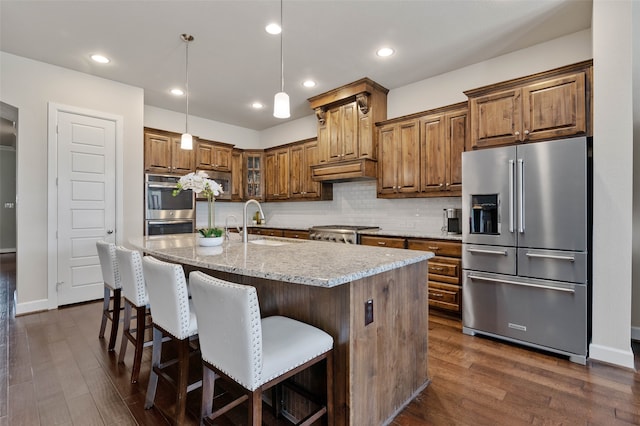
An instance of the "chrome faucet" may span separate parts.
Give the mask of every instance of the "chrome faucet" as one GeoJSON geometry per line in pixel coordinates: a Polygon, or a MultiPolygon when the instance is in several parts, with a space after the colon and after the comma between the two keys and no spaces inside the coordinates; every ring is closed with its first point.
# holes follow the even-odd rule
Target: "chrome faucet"
{"type": "Polygon", "coordinates": [[[230,236],[228,222],[230,218],[232,219],[235,224],[236,229],[240,234],[240,229],[238,225],[236,216],[234,215],[227,215],[225,219],[225,236],[227,240],[230,240],[230,236]]]}
{"type": "Polygon", "coordinates": [[[248,241],[247,222],[247,208],[249,204],[256,204],[259,210],[260,214],[260,220],[262,221],[266,220],[260,204],[257,200],[253,199],[249,199],[244,205],[243,212],[243,219],[242,238],[242,242],[245,243],[248,241]]]}

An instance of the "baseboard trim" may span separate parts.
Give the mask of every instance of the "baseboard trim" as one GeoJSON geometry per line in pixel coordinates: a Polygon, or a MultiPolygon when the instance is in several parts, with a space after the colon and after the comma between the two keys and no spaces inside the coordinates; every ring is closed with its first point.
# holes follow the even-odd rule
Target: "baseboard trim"
{"type": "Polygon", "coordinates": [[[618,349],[592,343],[589,347],[589,359],[603,362],[627,368],[634,369],[634,356],[630,346],[628,351],[625,351],[618,349]]]}
{"type": "Polygon", "coordinates": [[[631,330],[631,339],[633,340],[640,341],[640,327],[633,327],[632,325],[631,330]]]}
{"type": "Polygon", "coordinates": [[[21,303],[17,303],[16,297],[14,293],[14,298],[15,310],[16,316],[33,313],[49,310],[49,303],[48,299],[43,299],[29,302],[21,303]]]}

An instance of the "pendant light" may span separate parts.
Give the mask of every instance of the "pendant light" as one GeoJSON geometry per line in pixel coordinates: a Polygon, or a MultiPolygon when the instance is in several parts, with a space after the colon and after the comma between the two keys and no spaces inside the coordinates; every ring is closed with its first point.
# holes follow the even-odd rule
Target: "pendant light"
{"type": "Polygon", "coordinates": [[[188,56],[189,48],[189,43],[195,39],[192,35],[185,34],[181,35],[182,40],[186,43],[185,76],[186,111],[185,114],[185,133],[182,134],[181,139],[181,149],[189,150],[193,150],[193,139],[191,135],[188,130],[188,123],[189,101],[189,87],[188,83],[189,69],[189,54],[188,56]]]}
{"type": "Polygon", "coordinates": [[[280,2],[280,10],[281,14],[280,18],[280,25],[281,29],[280,36],[280,45],[281,67],[281,91],[275,95],[274,100],[274,111],[273,115],[277,118],[289,118],[290,116],[289,96],[284,92],[284,71],[283,48],[283,35],[284,31],[283,24],[283,13],[282,0],[280,2]]]}

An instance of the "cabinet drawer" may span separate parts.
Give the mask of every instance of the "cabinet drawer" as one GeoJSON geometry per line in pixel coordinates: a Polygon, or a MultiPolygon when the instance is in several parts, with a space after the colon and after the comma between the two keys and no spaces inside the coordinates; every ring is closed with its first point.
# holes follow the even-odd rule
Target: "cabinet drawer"
{"type": "Polygon", "coordinates": [[[431,251],[437,256],[448,256],[460,258],[462,253],[461,242],[457,242],[434,240],[428,240],[408,239],[408,249],[427,251],[431,251]]]}
{"type": "Polygon", "coordinates": [[[428,261],[429,276],[430,280],[434,279],[440,281],[444,281],[451,284],[459,284],[460,282],[461,260],[453,258],[435,257],[428,261]]]}
{"type": "Polygon", "coordinates": [[[309,239],[309,233],[310,232],[306,231],[283,230],[283,236],[287,238],[305,239],[309,239]]]}
{"type": "Polygon", "coordinates": [[[429,305],[435,307],[444,309],[456,312],[460,312],[461,289],[460,286],[429,282],[428,293],[429,305]]]}
{"type": "Polygon", "coordinates": [[[405,238],[382,237],[378,237],[362,235],[360,242],[361,245],[366,245],[383,247],[398,248],[405,248],[405,238]]]}
{"type": "Polygon", "coordinates": [[[270,236],[279,237],[283,237],[284,231],[280,229],[266,228],[249,228],[249,233],[257,235],[270,236]]]}

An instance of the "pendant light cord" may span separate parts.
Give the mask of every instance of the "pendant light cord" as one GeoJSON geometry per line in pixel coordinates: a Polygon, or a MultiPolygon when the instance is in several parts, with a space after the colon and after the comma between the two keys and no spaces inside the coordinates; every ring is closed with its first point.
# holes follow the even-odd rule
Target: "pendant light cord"
{"type": "Polygon", "coordinates": [[[283,34],[284,30],[283,25],[283,0],[281,0],[280,10],[281,14],[280,18],[280,24],[281,30],[280,34],[281,66],[281,92],[284,92],[284,69],[283,48],[283,34]]]}
{"type": "Polygon", "coordinates": [[[188,128],[189,102],[189,71],[188,73],[189,65],[188,67],[189,61],[189,48],[190,36],[185,39],[186,44],[185,77],[186,104],[185,127],[185,133],[189,133],[188,128]]]}

